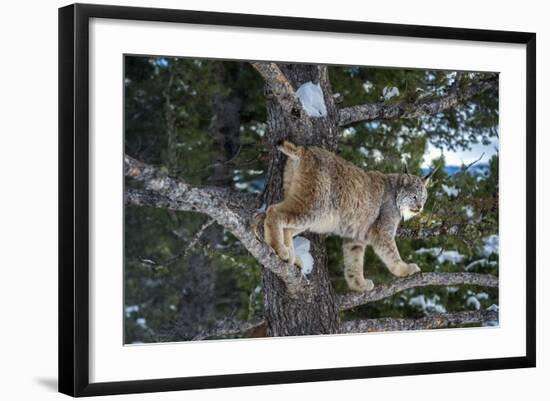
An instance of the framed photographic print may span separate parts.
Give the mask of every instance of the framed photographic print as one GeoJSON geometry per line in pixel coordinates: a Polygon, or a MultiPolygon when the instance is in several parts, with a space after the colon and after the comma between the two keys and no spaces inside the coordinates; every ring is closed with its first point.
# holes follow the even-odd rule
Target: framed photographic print
{"type": "Polygon", "coordinates": [[[83,396],[529,367],[535,366],[535,34],[528,33],[191,11],[77,4],[59,9],[59,391],[74,396],[83,396]]]}

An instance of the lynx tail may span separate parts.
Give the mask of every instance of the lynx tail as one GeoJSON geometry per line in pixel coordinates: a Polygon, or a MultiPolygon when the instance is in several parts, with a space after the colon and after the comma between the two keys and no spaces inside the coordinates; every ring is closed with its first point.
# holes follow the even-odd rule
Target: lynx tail
{"type": "Polygon", "coordinates": [[[290,158],[295,160],[299,160],[302,155],[303,148],[292,143],[288,141],[283,141],[278,147],[279,150],[290,158]]]}

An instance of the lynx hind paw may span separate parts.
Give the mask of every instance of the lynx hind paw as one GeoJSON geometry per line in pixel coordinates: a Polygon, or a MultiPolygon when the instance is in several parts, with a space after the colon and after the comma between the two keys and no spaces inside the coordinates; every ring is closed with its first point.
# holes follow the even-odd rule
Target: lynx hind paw
{"type": "Polygon", "coordinates": [[[281,246],[276,247],[270,246],[271,250],[282,260],[286,263],[290,262],[290,253],[287,248],[281,245],[281,246]]]}
{"type": "Polygon", "coordinates": [[[291,256],[289,252],[286,248],[281,247],[276,250],[276,254],[285,262],[288,263],[293,261],[289,260],[291,259],[291,256]]]}
{"type": "Polygon", "coordinates": [[[302,260],[299,256],[296,255],[294,258],[293,264],[295,265],[302,270],[304,266],[302,260]]]}
{"type": "Polygon", "coordinates": [[[374,284],[372,280],[368,279],[360,278],[354,278],[353,280],[349,280],[348,283],[349,288],[354,291],[359,292],[366,292],[371,290],[374,288],[374,284]]]}

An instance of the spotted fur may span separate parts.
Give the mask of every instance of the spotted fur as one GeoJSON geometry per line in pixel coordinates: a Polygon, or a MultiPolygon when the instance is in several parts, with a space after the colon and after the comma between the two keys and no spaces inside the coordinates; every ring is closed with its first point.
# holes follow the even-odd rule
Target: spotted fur
{"type": "Polygon", "coordinates": [[[383,174],[377,171],[364,171],[333,153],[318,147],[302,147],[285,141],[279,148],[288,158],[284,173],[284,201],[270,206],[267,210],[264,228],[266,241],[283,260],[301,265],[294,254],[292,237],[305,231],[323,234],[333,234],[343,238],[344,274],[349,287],[353,290],[361,292],[371,290],[374,286],[373,282],[365,278],[363,272],[363,257],[366,246],[370,245],[391,272],[398,277],[406,276],[421,271],[416,264],[403,262],[394,239],[398,225],[403,218],[410,218],[421,211],[427,199],[427,188],[430,177],[422,178],[408,174],[383,174]]]}

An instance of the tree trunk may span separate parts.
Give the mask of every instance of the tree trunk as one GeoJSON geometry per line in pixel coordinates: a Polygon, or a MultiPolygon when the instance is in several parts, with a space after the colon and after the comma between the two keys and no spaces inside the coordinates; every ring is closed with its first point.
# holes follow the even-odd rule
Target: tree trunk
{"type": "MultiPolygon", "coordinates": [[[[308,275],[312,293],[292,297],[288,294],[284,283],[267,269],[263,270],[264,305],[268,336],[287,336],[337,333],[340,328],[340,321],[337,300],[329,279],[324,237],[308,233],[303,235],[311,241],[311,251],[314,261],[314,268],[312,273],[308,275]]],[[[313,127],[309,128],[304,126],[300,130],[290,119],[299,117],[285,114],[266,85],[267,113],[267,135],[272,147],[267,182],[263,200],[267,206],[279,202],[283,197],[282,180],[286,157],[277,150],[275,145],[285,138],[297,144],[306,145],[316,145],[334,151],[338,141],[338,112],[333,100],[326,67],[311,65],[279,65],[282,71],[296,90],[304,83],[310,81],[321,84],[328,112],[326,117],[311,118],[313,127]]]]}

